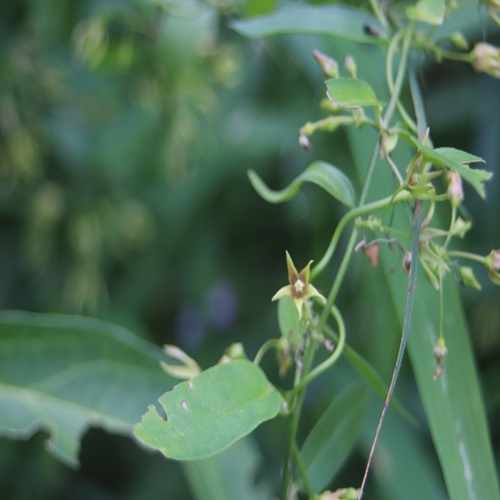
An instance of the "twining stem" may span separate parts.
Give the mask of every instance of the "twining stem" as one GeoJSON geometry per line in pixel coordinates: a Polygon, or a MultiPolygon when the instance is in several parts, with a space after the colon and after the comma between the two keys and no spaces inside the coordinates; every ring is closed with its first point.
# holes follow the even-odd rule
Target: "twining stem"
{"type": "MultiPolygon", "coordinates": [[[[288,491],[290,484],[290,469],[292,465],[292,461],[296,444],[296,437],[301,410],[305,394],[304,390],[297,392],[294,398],[289,398],[289,402],[291,413],[288,419],[288,432],[287,455],[283,472],[282,489],[282,500],[288,499],[288,491]]],[[[296,371],[294,386],[299,384],[303,374],[307,374],[310,370],[313,362],[316,347],[310,338],[307,338],[307,342],[302,364],[302,368],[298,367],[296,371]]]]}
{"type": "Polygon", "coordinates": [[[361,485],[359,497],[359,500],[362,498],[364,491],[371,463],[382,425],[389,404],[392,397],[401,366],[410,328],[416,282],[416,278],[418,263],[420,237],[420,233],[422,224],[422,200],[416,200],[414,215],[411,266],[407,295],[404,324],[399,349],[391,381],[387,395],[378,424],[361,485]]]}
{"type": "MultiPolygon", "coordinates": [[[[383,118],[380,122],[379,137],[375,145],[365,179],[363,190],[360,199],[359,206],[345,215],[337,227],[325,255],[311,273],[312,278],[320,273],[330,260],[343,230],[348,223],[357,217],[369,214],[397,202],[406,201],[412,199],[412,194],[406,191],[402,191],[396,195],[365,205],[372,177],[380,150],[380,134],[388,125],[398,102],[405,75],[411,39],[414,27],[412,23],[404,35],[403,44],[400,63],[390,101],[383,118]]],[[[282,498],[286,500],[290,481],[290,469],[296,445],[296,435],[305,393],[306,383],[302,383],[299,374],[303,374],[302,380],[312,380],[312,378],[307,379],[313,362],[315,347],[314,343],[309,339],[304,357],[302,369],[298,368],[299,377],[296,378],[292,392],[293,397],[289,400],[292,412],[288,421],[288,449],[282,484],[282,498]]],[[[319,321],[318,328],[319,333],[325,328],[328,315],[332,309],[333,304],[348,267],[356,241],[358,230],[354,226],[346,250],[319,321]]],[[[421,201],[417,201],[417,205],[420,209],[420,225],[421,223],[421,201]]],[[[392,393],[390,387],[386,406],[392,393]]],[[[401,359],[404,351],[404,344],[401,349],[401,359]]]]}
{"type": "Polygon", "coordinates": [[[410,46],[411,41],[414,29],[414,23],[412,22],[406,30],[404,34],[402,51],[400,63],[396,77],[393,90],[391,95],[391,99],[386,110],[381,124],[387,129],[395,107],[399,100],[400,94],[406,73],[407,64],[410,46]]]}
{"type": "Polygon", "coordinates": [[[335,363],[342,353],[345,343],[346,336],[345,327],[341,314],[337,307],[333,305],[331,308],[331,313],[337,323],[339,334],[338,344],[332,354],[323,362],[317,366],[311,371],[305,375],[297,385],[295,385],[290,394],[293,397],[302,390],[315,378],[324,372],[335,363]]]}
{"type": "MultiPolygon", "coordinates": [[[[395,196],[392,195],[383,199],[374,202],[359,206],[346,213],[337,226],[335,230],[327,250],[322,258],[318,263],[311,271],[311,279],[313,279],[321,273],[325,268],[333,255],[339,241],[340,237],[348,223],[357,218],[372,214],[373,213],[400,202],[412,200],[413,195],[408,191],[401,191],[395,196]]],[[[376,148],[375,161],[378,154],[378,148],[376,148]]]]}

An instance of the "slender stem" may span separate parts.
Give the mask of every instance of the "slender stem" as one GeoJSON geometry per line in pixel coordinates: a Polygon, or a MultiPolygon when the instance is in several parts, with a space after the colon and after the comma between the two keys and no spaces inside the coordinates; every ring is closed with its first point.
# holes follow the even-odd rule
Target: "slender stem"
{"type": "Polygon", "coordinates": [[[341,314],[337,307],[333,305],[331,308],[331,313],[337,323],[339,331],[339,339],[336,348],[328,358],[303,377],[299,384],[294,387],[291,392],[292,397],[305,388],[311,381],[324,372],[337,361],[341,354],[345,345],[345,340],[346,336],[345,327],[341,314]]]}
{"type": "Polygon", "coordinates": [[[440,305],[440,313],[439,334],[439,338],[443,339],[443,331],[444,313],[443,309],[444,305],[443,300],[443,283],[444,283],[441,275],[440,274],[439,281],[440,305]]]}
{"type": "MultiPolygon", "coordinates": [[[[296,445],[296,436],[302,407],[305,394],[305,390],[301,390],[293,397],[289,398],[289,407],[293,408],[288,420],[288,444],[287,455],[284,468],[282,486],[282,500],[286,500],[288,491],[290,484],[290,467],[291,469],[294,453],[294,448],[296,445]]],[[[312,366],[316,346],[309,338],[308,340],[303,360],[302,370],[297,369],[298,376],[296,376],[295,385],[299,384],[302,373],[305,377],[312,366]]]]}
{"type": "Polygon", "coordinates": [[[307,475],[307,471],[304,463],[300,454],[300,451],[295,440],[294,439],[293,446],[294,458],[295,458],[306,494],[307,494],[308,498],[312,498],[314,495],[309,479],[307,475]]]}
{"type": "Polygon", "coordinates": [[[360,490],[359,500],[362,498],[368,476],[369,470],[384,418],[394,390],[401,366],[406,345],[410,326],[416,282],[416,278],[418,263],[420,232],[422,224],[422,200],[417,200],[415,207],[413,227],[412,255],[411,260],[411,268],[408,286],[405,316],[402,335],[392,378],[373,441],[365,471],[360,490]]]}
{"type": "Polygon", "coordinates": [[[456,250],[452,250],[447,252],[449,257],[460,257],[479,262],[479,263],[484,264],[486,260],[485,257],[468,252],[456,250]]]}
{"type": "Polygon", "coordinates": [[[406,69],[411,41],[414,29],[414,23],[411,23],[404,33],[403,44],[401,58],[397,73],[393,91],[391,95],[391,99],[384,115],[382,122],[386,129],[394,111],[395,106],[399,100],[400,94],[406,73],[406,69]]]}
{"type": "Polygon", "coordinates": [[[337,226],[335,230],[327,250],[321,260],[311,271],[311,279],[313,279],[319,275],[325,268],[333,255],[341,235],[347,224],[358,217],[362,217],[383,209],[394,204],[399,203],[404,201],[408,201],[412,199],[412,194],[407,191],[401,191],[395,196],[390,196],[380,200],[364,205],[355,208],[346,213],[337,226]]]}
{"type": "Polygon", "coordinates": [[[276,346],[279,341],[278,339],[271,339],[267,341],[259,348],[259,349],[254,359],[253,363],[257,365],[259,365],[262,359],[266,352],[276,346]]]}

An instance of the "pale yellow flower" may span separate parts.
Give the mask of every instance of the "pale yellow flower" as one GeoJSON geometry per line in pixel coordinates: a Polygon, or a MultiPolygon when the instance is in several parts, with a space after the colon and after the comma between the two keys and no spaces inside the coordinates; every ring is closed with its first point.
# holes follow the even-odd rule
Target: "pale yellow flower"
{"type": "Polygon", "coordinates": [[[298,273],[292,260],[288,252],[286,252],[286,257],[288,273],[289,284],[283,287],[272,297],[272,301],[274,301],[284,297],[291,297],[293,300],[301,318],[303,305],[305,300],[314,296],[318,297],[323,304],[326,304],[326,299],[314,286],[309,283],[310,267],[312,260],[298,273]]]}

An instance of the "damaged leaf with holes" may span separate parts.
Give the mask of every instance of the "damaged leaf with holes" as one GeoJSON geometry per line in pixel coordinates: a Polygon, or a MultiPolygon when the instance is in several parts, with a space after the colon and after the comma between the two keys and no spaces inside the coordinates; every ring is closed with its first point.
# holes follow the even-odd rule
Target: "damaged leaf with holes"
{"type": "Polygon", "coordinates": [[[195,460],[205,458],[221,452],[240,439],[251,432],[264,421],[274,418],[279,412],[282,400],[280,394],[269,382],[259,367],[246,360],[237,360],[212,367],[191,380],[179,384],[172,390],[162,395],[158,400],[166,415],[166,419],[160,415],[156,406],[150,405],[140,421],[136,426],[134,432],[137,438],[148,446],[161,451],[166,457],[178,460],[195,460]]]}

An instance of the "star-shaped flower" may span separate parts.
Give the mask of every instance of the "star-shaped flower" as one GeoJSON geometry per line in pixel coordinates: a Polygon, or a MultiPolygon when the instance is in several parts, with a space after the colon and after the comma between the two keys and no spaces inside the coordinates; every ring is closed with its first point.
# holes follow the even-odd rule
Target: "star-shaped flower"
{"type": "Polygon", "coordinates": [[[286,257],[289,282],[290,284],[283,287],[272,297],[272,302],[283,297],[290,297],[293,299],[299,314],[299,318],[301,317],[302,313],[303,304],[306,299],[316,296],[320,299],[323,304],[326,304],[326,299],[314,286],[309,283],[310,267],[312,260],[298,273],[292,260],[288,252],[286,252],[286,257]]]}

